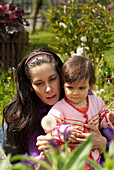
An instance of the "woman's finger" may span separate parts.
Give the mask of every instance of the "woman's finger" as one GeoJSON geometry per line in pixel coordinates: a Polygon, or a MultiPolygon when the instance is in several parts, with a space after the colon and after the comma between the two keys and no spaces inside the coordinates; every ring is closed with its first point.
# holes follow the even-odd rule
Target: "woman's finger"
{"type": "Polygon", "coordinates": [[[68,147],[78,148],[77,147],[81,144],[73,143],[68,143],[68,147]]]}
{"type": "Polygon", "coordinates": [[[49,150],[49,147],[45,145],[42,145],[38,147],[38,150],[42,151],[47,150],[49,150]]]}
{"type": "Polygon", "coordinates": [[[48,135],[41,135],[37,137],[37,141],[42,140],[40,141],[48,140],[52,140],[53,138],[50,134],[48,135]]]}
{"type": "Polygon", "coordinates": [[[93,131],[100,133],[99,129],[94,125],[87,124],[83,125],[87,128],[92,130],[93,131]]]}
{"type": "Polygon", "coordinates": [[[49,142],[45,140],[46,141],[38,141],[36,142],[36,146],[45,145],[47,145],[49,142]]]}

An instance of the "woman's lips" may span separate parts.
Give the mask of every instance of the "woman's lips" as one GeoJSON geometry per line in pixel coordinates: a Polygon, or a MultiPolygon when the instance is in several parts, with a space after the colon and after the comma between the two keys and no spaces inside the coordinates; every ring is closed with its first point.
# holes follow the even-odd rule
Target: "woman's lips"
{"type": "Polygon", "coordinates": [[[50,99],[52,99],[56,97],[56,94],[50,97],[47,97],[48,101],[50,99]]]}

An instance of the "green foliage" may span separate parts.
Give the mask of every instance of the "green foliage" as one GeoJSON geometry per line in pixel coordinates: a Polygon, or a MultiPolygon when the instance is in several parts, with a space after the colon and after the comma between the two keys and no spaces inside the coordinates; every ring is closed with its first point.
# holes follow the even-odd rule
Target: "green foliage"
{"type": "Polygon", "coordinates": [[[34,34],[31,32],[29,34],[30,43],[26,46],[25,46],[23,51],[22,52],[22,57],[23,57],[31,51],[35,49],[37,49],[41,47],[42,46],[48,47],[48,44],[50,44],[54,46],[56,46],[57,43],[54,41],[53,42],[54,34],[52,33],[53,32],[45,29],[43,30],[36,30],[34,34]]]}
{"type": "Polygon", "coordinates": [[[79,54],[79,52],[85,55],[85,54],[91,59],[94,64],[96,77],[97,91],[99,91],[102,89],[106,90],[103,97],[100,93],[97,95],[104,99],[104,103],[105,102],[107,106],[113,99],[113,71],[114,67],[113,62],[114,56],[112,52],[113,50],[113,38],[114,40],[113,31],[114,31],[113,22],[112,11],[108,11],[106,7],[97,2],[92,0],[90,1],[86,0],[86,3],[82,3],[77,0],[68,0],[63,6],[59,6],[55,8],[51,8],[49,11],[49,15],[51,24],[50,29],[54,32],[55,36],[55,40],[58,44],[56,46],[50,45],[50,47],[61,54],[63,62],[66,58],[68,58],[72,53],[76,53],[79,54]],[[80,48],[81,52],[78,49],[80,48]],[[110,53],[108,52],[111,51],[110,53]]]}
{"type": "MultiPolygon", "coordinates": [[[[4,71],[6,70],[0,68],[0,113],[2,114],[4,106],[5,106],[7,102],[9,102],[16,92],[16,87],[15,72],[15,68],[10,69],[12,68],[10,68],[8,71],[4,71]]],[[[1,127],[1,123],[0,125],[1,127]]]]}
{"type": "Polygon", "coordinates": [[[69,153],[65,151],[68,149],[67,145],[64,151],[59,148],[54,148],[53,146],[49,145],[50,151],[46,151],[45,153],[48,159],[52,164],[54,166],[51,166],[49,162],[44,161],[40,159],[36,159],[29,157],[31,156],[18,155],[11,157],[9,154],[7,157],[2,163],[0,167],[1,167],[1,170],[7,169],[10,170],[14,170],[18,169],[21,170],[25,169],[29,170],[34,169],[33,167],[21,162],[13,164],[12,165],[12,166],[7,167],[8,161],[10,160],[11,162],[20,160],[24,160],[31,161],[37,164],[39,164],[43,167],[44,167],[48,170],[52,169],[53,170],[81,170],[83,169],[86,162],[86,161],[97,170],[113,170],[114,166],[113,162],[114,156],[114,141],[112,140],[110,144],[109,152],[104,152],[105,160],[103,167],[102,167],[99,165],[94,161],[88,157],[90,151],[92,146],[92,136],[89,137],[89,138],[76,149],[69,153]]]}
{"type": "Polygon", "coordinates": [[[50,10],[50,14],[51,28],[55,34],[55,39],[58,43],[56,47],[54,45],[53,48],[62,54],[66,54],[67,56],[68,57],[72,51],[76,51],[79,46],[84,48],[86,47],[90,47],[87,51],[88,56],[92,59],[95,65],[96,66],[100,61],[106,50],[110,49],[110,45],[112,42],[112,38],[111,40],[112,34],[112,29],[111,24],[113,23],[113,19],[112,15],[105,7],[100,5],[99,3],[95,3],[92,1],[88,1],[85,4],[77,3],[77,0],[72,0],[74,1],[68,1],[63,5],[65,6],[59,6],[50,10]],[[85,40],[83,39],[85,36],[85,40]]]}
{"type": "MultiPolygon", "coordinates": [[[[72,152],[68,154],[68,153],[63,151],[59,148],[54,148],[54,147],[50,145],[50,152],[48,152],[46,151],[45,153],[50,162],[52,163],[53,167],[52,167],[46,162],[41,161],[39,160],[35,160],[32,158],[28,156],[27,157],[22,155],[13,156],[10,160],[12,161],[16,161],[21,159],[26,160],[32,161],[38,163],[39,163],[44,167],[49,170],[51,169],[56,170],[71,170],[82,169],[84,166],[87,156],[88,156],[92,146],[92,136],[90,136],[84,143],[79,146],[77,150],[75,150],[72,152]],[[82,151],[83,149],[83,153],[82,151]]],[[[23,167],[23,163],[20,163],[21,167],[22,169],[23,167]]],[[[15,169],[16,165],[14,164],[12,169],[15,169]]],[[[68,149],[68,147],[64,148],[67,149],[68,149]]]]}

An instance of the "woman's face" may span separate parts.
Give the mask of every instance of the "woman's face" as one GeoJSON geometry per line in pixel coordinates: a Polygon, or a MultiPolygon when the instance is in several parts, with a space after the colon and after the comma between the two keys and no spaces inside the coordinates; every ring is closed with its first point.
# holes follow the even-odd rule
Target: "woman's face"
{"type": "Polygon", "coordinates": [[[53,105],[59,100],[60,96],[60,81],[59,76],[55,68],[52,64],[48,63],[44,63],[40,65],[32,68],[29,72],[32,86],[37,95],[44,103],[49,105],[53,105]]]}

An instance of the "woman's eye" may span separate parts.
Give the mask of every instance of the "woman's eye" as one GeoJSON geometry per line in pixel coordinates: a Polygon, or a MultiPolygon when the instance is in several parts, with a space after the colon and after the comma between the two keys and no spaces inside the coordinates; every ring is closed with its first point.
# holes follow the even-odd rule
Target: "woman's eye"
{"type": "Polygon", "coordinates": [[[35,85],[39,86],[43,84],[44,83],[38,83],[35,85]]]}
{"type": "Polygon", "coordinates": [[[56,80],[56,77],[52,78],[48,81],[50,81],[56,80]]]}

